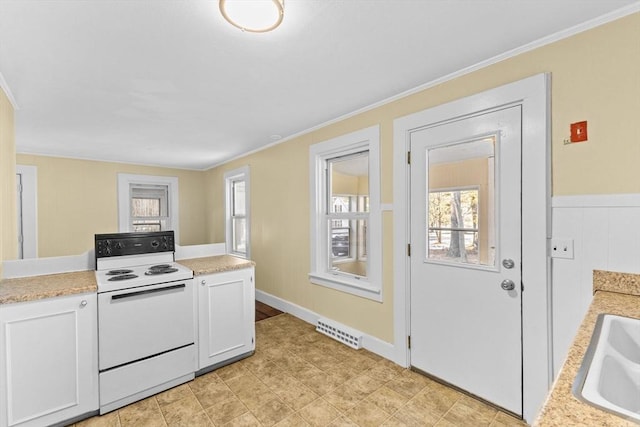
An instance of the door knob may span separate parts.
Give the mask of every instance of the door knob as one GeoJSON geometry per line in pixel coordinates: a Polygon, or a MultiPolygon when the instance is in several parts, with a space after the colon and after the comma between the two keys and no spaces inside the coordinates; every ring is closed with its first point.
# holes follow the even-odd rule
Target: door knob
{"type": "Polygon", "coordinates": [[[501,288],[506,291],[509,291],[515,289],[515,284],[512,280],[506,279],[501,282],[501,288]]]}
{"type": "Polygon", "coordinates": [[[507,269],[511,269],[514,268],[515,264],[515,262],[511,259],[504,259],[502,262],[503,267],[507,269]]]}

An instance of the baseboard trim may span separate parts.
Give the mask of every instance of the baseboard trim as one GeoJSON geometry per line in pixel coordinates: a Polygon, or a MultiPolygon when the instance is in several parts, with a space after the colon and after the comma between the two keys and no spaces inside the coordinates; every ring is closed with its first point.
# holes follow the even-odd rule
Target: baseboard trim
{"type": "MultiPolygon", "coordinates": [[[[255,294],[255,299],[260,302],[266,304],[300,319],[315,326],[319,317],[327,318],[327,316],[322,316],[310,310],[283,299],[260,290],[256,289],[255,294]]],[[[394,359],[395,349],[393,345],[373,336],[363,333],[362,347],[384,358],[397,363],[394,359]]],[[[346,326],[354,327],[351,324],[346,326]]]]}

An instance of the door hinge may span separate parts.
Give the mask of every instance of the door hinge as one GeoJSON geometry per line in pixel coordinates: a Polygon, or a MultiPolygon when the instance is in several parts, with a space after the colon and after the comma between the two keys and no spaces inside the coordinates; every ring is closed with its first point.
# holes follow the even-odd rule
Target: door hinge
{"type": "Polygon", "coordinates": [[[22,184],[18,183],[17,186],[17,192],[18,194],[22,194],[23,190],[23,188],[22,184]]]}
{"type": "Polygon", "coordinates": [[[409,256],[410,258],[411,254],[411,246],[409,243],[407,246],[407,256],[409,256]]]}
{"type": "Polygon", "coordinates": [[[408,336],[407,339],[407,343],[408,349],[411,349],[411,336],[408,336]]]}
{"type": "Polygon", "coordinates": [[[409,150],[407,153],[407,162],[410,166],[411,162],[411,153],[409,150]]]}

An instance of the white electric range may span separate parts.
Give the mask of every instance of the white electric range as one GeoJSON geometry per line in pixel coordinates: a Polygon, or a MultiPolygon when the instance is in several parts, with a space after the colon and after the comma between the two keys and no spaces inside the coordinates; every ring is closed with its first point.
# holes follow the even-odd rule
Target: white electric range
{"type": "Polygon", "coordinates": [[[95,236],[96,265],[96,276],[98,289],[98,326],[100,410],[102,414],[193,379],[196,366],[193,273],[190,269],[174,262],[175,247],[173,230],[160,232],[100,234],[95,236]]]}

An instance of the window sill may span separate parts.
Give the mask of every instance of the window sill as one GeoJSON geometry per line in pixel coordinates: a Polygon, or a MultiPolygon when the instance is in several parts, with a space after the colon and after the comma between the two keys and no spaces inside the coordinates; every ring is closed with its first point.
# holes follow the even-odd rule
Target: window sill
{"type": "Polygon", "coordinates": [[[376,301],[381,302],[382,300],[382,294],[381,289],[372,286],[371,282],[363,279],[355,279],[342,274],[320,273],[309,273],[309,279],[311,283],[329,288],[351,294],[376,301]]]}

